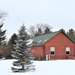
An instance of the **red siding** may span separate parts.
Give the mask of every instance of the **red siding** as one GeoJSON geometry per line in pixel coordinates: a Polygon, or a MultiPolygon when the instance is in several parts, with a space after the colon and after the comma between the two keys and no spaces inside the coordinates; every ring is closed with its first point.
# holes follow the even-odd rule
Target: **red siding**
{"type": "Polygon", "coordinates": [[[41,47],[32,47],[31,50],[32,56],[37,58],[42,57],[43,59],[43,48],[41,47]],[[32,51],[33,50],[35,51],[32,51]]]}
{"type": "Polygon", "coordinates": [[[70,56],[74,56],[75,51],[74,53],[75,46],[74,48],[74,43],[66,37],[63,33],[60,33],[57,35],[45,44],[45,54],[50,54],[50,47],[55,47],[55,55],[54,56],[50,56],[50,59],[65,59],[70,57],[70,56]],[[66,51],[66,47],[70,47],[70,55],[69,54],[67,58],[66,51]]]}

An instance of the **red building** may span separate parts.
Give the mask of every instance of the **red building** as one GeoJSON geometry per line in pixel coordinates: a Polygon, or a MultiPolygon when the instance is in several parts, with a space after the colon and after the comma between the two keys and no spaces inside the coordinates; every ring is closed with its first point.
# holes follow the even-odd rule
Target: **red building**
{"type": "Polygon", "coordinates": [[[63,29],[60,30],[55,32],[54,32],[44,35],[39,36],[32,38],[33,42],[31,45],[31,52],[32,56],[36,59],[49,60],[64,59],[74,59],[75,55],[75,42],[67,35],[63,29]]]}

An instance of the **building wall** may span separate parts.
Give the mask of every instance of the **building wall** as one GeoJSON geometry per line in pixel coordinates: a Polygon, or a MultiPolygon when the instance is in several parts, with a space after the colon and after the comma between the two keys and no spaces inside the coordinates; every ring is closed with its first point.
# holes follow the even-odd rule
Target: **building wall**
{"type": "Polygon", "coordinates": [[[39,58],[43,59],[43,47],[32,47],[31,50],[32,57],[35,57],[37,59],[41,59],[39,58]]]}
{"type": "Polygon", "coordinates": [[[75,46],[73,42],[66,37],[63,33],[60,33],[57,35],[45,44],[45,52],[46,56],[48,54],[50,54],[50,60],[53,59],[66,59],[70,57],[74,57],[75,51],[75,46]],[[50,52],[50,47],[55,47],[55,55],[51,55],[50,52]],[[66,55],[66,47],[70,47],[70,55],[66,55]]]}

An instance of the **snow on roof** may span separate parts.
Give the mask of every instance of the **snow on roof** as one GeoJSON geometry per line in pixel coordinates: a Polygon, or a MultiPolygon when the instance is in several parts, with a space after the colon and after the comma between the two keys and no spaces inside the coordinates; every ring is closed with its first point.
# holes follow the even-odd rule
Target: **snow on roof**
{"type": "Polygon", "coordinates": [[[29,39],[27,45],[29,45],[33,43],[33,40],[31,39],[29,39]]]}
{"type": "Polygon", "coordinates": [[[45,42],[49,39],[45,39],[44,42],[45,42]]]}
{"type": "Polygon", "coordinates": [[[42,40],[38,41],[41,42],[42,42],[42,40]]]}

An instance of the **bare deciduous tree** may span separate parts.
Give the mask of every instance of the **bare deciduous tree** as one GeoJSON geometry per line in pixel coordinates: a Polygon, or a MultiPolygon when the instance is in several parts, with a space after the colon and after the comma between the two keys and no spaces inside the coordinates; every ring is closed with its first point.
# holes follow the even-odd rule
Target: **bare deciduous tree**
{"type": "Polygon", "coordinates": [[[42,34],[44,34],[47,27],[51,32],[52,27],[48,24],[46,24],[40,23],[42,24],[37,24],[37,28],[36,26],[37,29],[40,28],[42,32],[42,34]]]}
{"type": "Polygon", "coordinates": [[[4,11],[1,11],[0,9],[0,23],[3,23],[4,18],[9,14],[4,11]]]}
{"type": "Polygon", "coordinates": [[[37,24],[34,26],[30,26],[29,31],[31,37],[37,36],[45,34],[52,32],[51,30],[52,28],[49,24],[45,24],[41,23],[42,24],[37,24]]]}
{"type": "Polygon", "coordinates": [[[30,37],[34,37],[36,32],[35,28],[36,27],[31,25],[29,29],[29,33],[30,37]]]}

